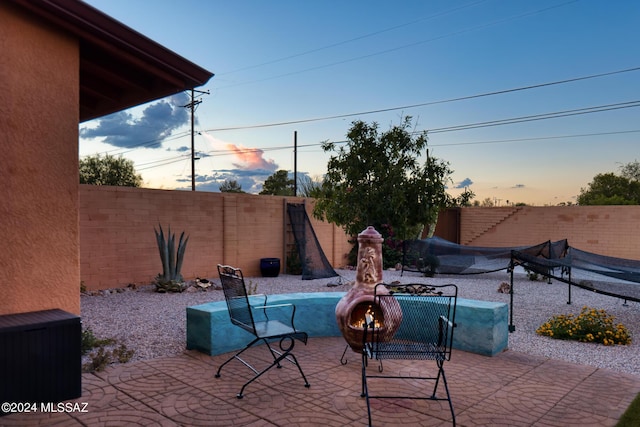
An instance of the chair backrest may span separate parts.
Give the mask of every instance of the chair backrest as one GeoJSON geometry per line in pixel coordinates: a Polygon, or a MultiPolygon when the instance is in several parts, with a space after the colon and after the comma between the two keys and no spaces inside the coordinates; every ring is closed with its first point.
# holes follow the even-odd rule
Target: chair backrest
{"type": "Polygon", "coordinates": [[[256,335],[255,325],[251,307],[246,289],[242,272],[239,268],[223,265],[217,265],[218,271],[224,293],[229,315],[232,323],[242,328],[255,335],[256,335]]]}
{"type": "Polygon", "coordinates": [[[378,284],[375,289],[374,301],[376,305],[387,310],[383,317],[394,316],[401,319],[400,325],[396,331],[391,333],[384,328],[384,319],[370,329],[371,339],[373,350],[377,358],[400,359],[415,359],[450,360],[457,301],[457,286],[452,284],[436,286],[420,284],[396,285],[390,285],[378,284]],[[381,286],[385,286],[387,292],[382,291],[381,286]]]}

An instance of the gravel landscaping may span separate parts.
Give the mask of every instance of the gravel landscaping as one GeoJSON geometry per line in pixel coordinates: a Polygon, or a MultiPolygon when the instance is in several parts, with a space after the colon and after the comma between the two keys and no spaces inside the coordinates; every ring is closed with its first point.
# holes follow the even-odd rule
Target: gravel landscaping
{"type": "MultiPolygon", "coordinates": [[[[568,285],[560,282],[530,281],[524,273],[516,273],[514,284],[514,323],[516,330],[509,335],[509,350],[582,364],[611,369],[620,372],[640,375],[640,303],[631,302],[572,287],[572,305],[567,305],[568,285]],[[633,341],[631,345],[606,346],[598,344],[558,340],[537,335],[535,331],[541,324],[558,314],[579,313],[584,306],[605,310],[615,318],[615,322],[624,324],[631,332],[633,341]]],[[[81,295],[81,305],[83,328],[90,328],[97,338],[113,338],[135,351],[132,360],[141,360],[181,354],[186,348],[186,307],[224,299],[217,277],[210,279],[215,285],[205,291],[161,294],[155,291],[152,285],[118,291],[101,292],[95,295],[81,295]]],[[[504,302],[509,303],[509,294],[497,292],[501,282],[509,282],[509,273],[500,272],[469,276],[438,276],[431,279],[412,272],[384,271],[384,282],[445,284],[450,282],[459,286],[459,298],[504,302]]],[[[327,286],[338,283],[338,278],[310,280],[301,280],[300,276],[281,275],[274,278],[253,277],[244,279],[246,283],[256,287],[256,293],[272,294],[296,292],[346,292],[349,288],[349,282],[355,279],[355,270],[337,270],[344,283],[337,286],[327,286]]]]}

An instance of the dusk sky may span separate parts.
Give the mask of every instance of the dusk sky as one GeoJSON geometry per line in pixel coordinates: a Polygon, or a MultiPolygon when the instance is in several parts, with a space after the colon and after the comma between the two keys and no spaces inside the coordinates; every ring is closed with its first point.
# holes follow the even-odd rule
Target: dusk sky
{"type": "MultiPolygon", "coordinates": [[[[346,1],[88,0],[91,5],[216,75],[200,91],[209,91],[196,110],[197,191],[216,191],[225,179],[237,180],[247,192],[260,192],[262,181],[279,169],[294,171],[293,134],[298,134],[297,172],[317,178],[325,173],[329,155],[320,148],[323,141],[344,142],[352,121],[378,122],[381,132],[401,122],[403,116],[412,116],[416,131],[428,130],[430,155],[449,162],[454,171],[448,192],[455,196],[466,186],[476,193],[478,202],[488,198],[500,205],[521,202],[538,206],[572,202],[598,173],[618,172],[620,166],[640,158],[640,2],[633,0],[607,1],[588,0],[346,1]]],[[[80,156],[107,153],[132,159],[147,188],[191,189],[191,143],[188,93],[183,93],[80,125],[80,156]]]]}

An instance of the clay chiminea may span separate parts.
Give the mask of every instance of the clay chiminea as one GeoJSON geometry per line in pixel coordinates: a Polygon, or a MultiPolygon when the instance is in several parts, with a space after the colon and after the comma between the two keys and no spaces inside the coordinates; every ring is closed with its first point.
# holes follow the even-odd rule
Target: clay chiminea
{"type": "MultiPolygon", "coordinates": [[[[382,248],[383,239],[374,227],[370,226],[358,235],[358,251],[356,279],[354,285],[338,303],[335,310],[337,323],[345,339],[354,352],[361,352],[363,345],[364,322],[374,320],[376,328],[380,329],[385,335],[392,336],[401,324],[401,311],[398,307],[392,310],[387,306],[393,304],[398,305],[396,299],[386,298],[384,306],[378,306],[374,300],[374,293],[376,285],[383,282],[382,273],[383,269],[382,248]],[[392,311],[400,315],[400,319],[391,315],[392,311]]],[[[381,286],[377,288],[378,294],[388,294],[387,288],[381,286]]]]}

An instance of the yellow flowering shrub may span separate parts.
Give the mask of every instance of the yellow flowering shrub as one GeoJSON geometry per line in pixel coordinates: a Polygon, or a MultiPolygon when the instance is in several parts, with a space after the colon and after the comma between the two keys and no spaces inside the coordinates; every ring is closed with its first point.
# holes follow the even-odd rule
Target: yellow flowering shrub
{"type": "Polygon", "coordinates": [[[631,335],[627,328],[623,325],[614,323],[615,318],[611,315],[607,314],[605,310],[599,310],[585,306],[577,316],[572,314],[555,316],[540,326],[536,331],[537,334],[560,339],[599,343],[606,345],[611,345],[620,344],[624,345],[631,344],[631,335]]]}

